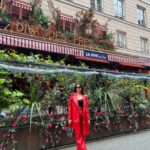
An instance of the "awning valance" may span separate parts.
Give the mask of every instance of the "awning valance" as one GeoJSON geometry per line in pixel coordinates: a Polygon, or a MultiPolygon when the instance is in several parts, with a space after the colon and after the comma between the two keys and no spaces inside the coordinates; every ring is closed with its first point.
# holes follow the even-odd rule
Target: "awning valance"
{"type": "Polygon", "coordinates": [[[114,62],[118,62],[124,64],[129,64],[131,67],[131,65],[134,66],[134,65],[137,66],[141,66],[139,67],[144,66],[150,66],[150,60],[143,58],[138,58],[129,56],[125,56],[120,54],[110,54],[112,53],[108,54],[108,60],[114,62]]]}
{"type": "Polygon", "coordinates": [[[69,16],[64,14],[60,14],[59,16],[61,20],[62,20],[74,23],[75,21],[76,20],[72,17],[74,16],[69,16]]]}
{"type": "Polygon", "coordinates": [[[12,5],[17,7],[22,8],[26,10],[32,11],[32,5],[28,3],[23,2],[19,0],[12,0],[12,5]]]}
{"type": "Polygon", "coordinates": [[[75,58],[79,59],[84,60],[97,62],[104,63],[111,63],[109,61],[100,59],[89,58],[87,57],[78,56],[75,58]]]}
{"type": "Polygon", "coordinates": [[[83,56],[83,50],[72,46],[57,44],[58,43],[53,43],[45,41],[28,38],[15,36],[13,35],[1,34],[0,32],[0,44],[7,45],[14,47],[18,47],[32,49],[45,51],[50,52],[64,54],[76,56],[83,56]]]}

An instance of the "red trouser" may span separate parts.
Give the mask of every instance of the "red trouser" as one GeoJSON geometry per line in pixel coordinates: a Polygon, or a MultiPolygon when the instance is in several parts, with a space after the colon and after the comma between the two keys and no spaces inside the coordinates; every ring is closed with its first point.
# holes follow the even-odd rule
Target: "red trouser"
{"type": "Polygon", "coordinates": [[[79,110],[80,122],[80,134],[76,134],[75,137],[76,138],[77,150],[87,150],[86,147],[85,141],[85,137],[83,135],[83,120],[82,122],[83,117],[83,113],[82,109],[79,110]]]}

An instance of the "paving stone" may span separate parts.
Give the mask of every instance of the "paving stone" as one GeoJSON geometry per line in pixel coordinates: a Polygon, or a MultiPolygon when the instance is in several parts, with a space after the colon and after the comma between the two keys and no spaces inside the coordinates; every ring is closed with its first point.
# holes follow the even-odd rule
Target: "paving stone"
{"type": "MultiPolygon", "coordinates": [[[[87,150],[150,150],[150,131],[144,131],[137,133],[128,135],[120,136],[98,141],[92,142],[87,143],[87,150]]],[[[62,150],[76,150],[76,147],[74,146],[70,147],[59,149],[62,150]]]]}

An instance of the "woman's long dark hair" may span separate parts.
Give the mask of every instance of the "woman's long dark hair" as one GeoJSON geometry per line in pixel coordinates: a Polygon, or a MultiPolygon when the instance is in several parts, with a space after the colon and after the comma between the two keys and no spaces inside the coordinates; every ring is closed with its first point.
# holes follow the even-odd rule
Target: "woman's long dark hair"
{"type": "Polygon", "coordinates": [[[77,91],[76,89],[77,85],[80,85],[81,89],[81,94],[85,95],[84,94],[83,86],[79,83],[76,83],[74,89],[75,94],[77,91]]]}

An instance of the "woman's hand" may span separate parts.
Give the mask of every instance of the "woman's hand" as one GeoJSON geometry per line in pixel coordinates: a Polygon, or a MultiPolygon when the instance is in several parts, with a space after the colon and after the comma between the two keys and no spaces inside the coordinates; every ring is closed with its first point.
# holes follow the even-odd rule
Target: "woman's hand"
{"type": "Polygon", "coordinates": [[[88,124],[90,125],[90,120],[88,120],[88,124]]]}
{"type": "Polygon", "coordinates": [[[72,122],[72,120],[69,119],[68,122],[69,126],[72,122]]]}

